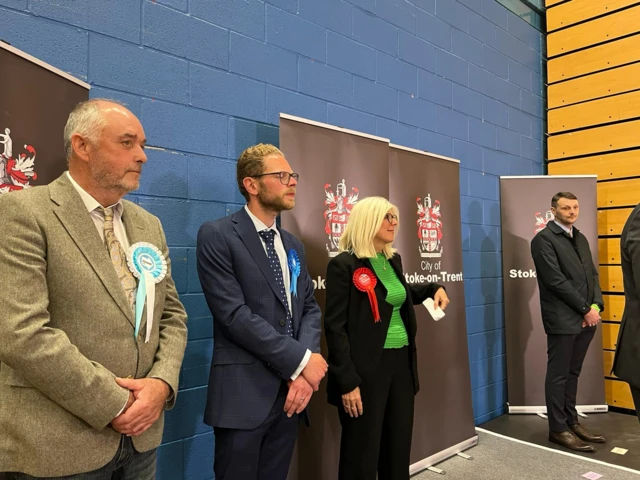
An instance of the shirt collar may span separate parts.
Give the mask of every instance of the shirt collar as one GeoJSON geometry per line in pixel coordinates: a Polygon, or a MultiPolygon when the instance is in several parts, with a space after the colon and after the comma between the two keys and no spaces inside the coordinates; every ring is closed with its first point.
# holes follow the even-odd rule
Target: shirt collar
{"type": "MultiPolygon", "coordinates": [[[[69,171],[66,172],[66,173],[71,183],[75,189],[79,194],[88,211],[91,212],[97,209],[101,210],[103,208],[99,202],[88,193],[74,180],[69,171]]],[[[123,206],[121,200],[115,204],[109,207],[113,207],[115,211],[122,213],[123,206]]]]}
{"type": "Polygon", "coordinates": [[[572,235],[573,231],[573,227],[567,227],[556,220],[554,220],[554,224],[555,223],[560,227],[567,233],[570,235],[572,235]]]}
{"type": "Polygon", "coordinates": [[[245,205],[244,208],[247,213],[252,221],[255,227],[257,232],[265,230],[273,230],[279,236],[279,232],[276,226],[275,220],[271,227],[267,227],[264,223],[251,212],[247,205],[245,205]]]}

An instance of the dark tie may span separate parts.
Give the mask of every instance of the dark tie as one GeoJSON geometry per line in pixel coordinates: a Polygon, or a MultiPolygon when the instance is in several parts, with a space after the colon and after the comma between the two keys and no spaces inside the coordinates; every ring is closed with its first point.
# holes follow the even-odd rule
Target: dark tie
{"type": "Polygon", "coordinates": [[[279,258],[275,250],[274,241],[275,231],[269,229],[258,232],[266,244],[266,249],[269,263],[274,273],[276,280],[276,288],[280,293],[280,298],[286,308],[286,333],[291,336],[293,336],[292,318],[289,310],[285,288],[283,278],[283,274],[279,258]]]}

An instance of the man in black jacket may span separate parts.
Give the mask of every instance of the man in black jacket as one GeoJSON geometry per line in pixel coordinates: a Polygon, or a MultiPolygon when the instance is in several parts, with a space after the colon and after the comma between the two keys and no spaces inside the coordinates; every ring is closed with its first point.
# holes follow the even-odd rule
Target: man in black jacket
{"type": "Polygon", "coordinates": [[[640,418],[640,368],[637,367],[640,363],[640,205],[638,205],[629,216],[623,229],[620,243],[621,251],[621,260],[624,286],[625,306],[616,347],[616,351],[612,371],[620,379],[625,381],[629,384],[638,417],[640,418]]]}
{"type": "Polygon", "coordinates": [[[543,322],[548,341],[548,359],[545,386],[545,394],[550,431],[549,440],[573,450],[593,452],[594,447],[583,442],[604,443],[604,437],[589,433],[578,421],[576,402],[578,379],[586,353],[600,319],[600,313],[604,308],[597,269],[594,264],[587,238],[573,226],[579,216],[578,198],[570,192],[560,192],[553,197],[551,210],[555,217],[531,242],[531,251],[537,273],[543,322]]]}

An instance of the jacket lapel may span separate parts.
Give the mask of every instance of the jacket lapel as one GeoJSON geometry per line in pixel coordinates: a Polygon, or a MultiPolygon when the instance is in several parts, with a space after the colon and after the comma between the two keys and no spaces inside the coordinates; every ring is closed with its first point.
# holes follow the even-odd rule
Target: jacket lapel
{"type": "Polygon", "coordinates": [[[388,292],[381,280],[377,276],[371,262],[368,258],[361,259],[363,266],[371,270],[371,271],[376,277],[377,282],[374,290],[377,299],[380,316],[385,323],[389,324],[393,310],[392,305],[387,302],[386,299],[388,292]]]}
{"type": "MultiPolygon", "coordinates": [[[[131,246],[139,242],[142,242],[150,240],[144,235],[145,230],[141,220],[133,208],[127,205],[127,202],[123,201],[122,223],[123,223],[129,244],[131,246]]],[[[144,327],[147,322],[147,314],[146,312],[148,305],[145,305],[141,317],[140,332],[144,332],[144,327]]],[[[135,327],[135,312],[132,318],[133,318],[133,324],[135,327]]],[[[161,245],[153,245],[160,250],[161,245]]],[[[138,285],[140,281],[136,278],[138,285]]]]}
{"type": "MultiPolygon", "coordinates": [[[[299,313],[302,313],[298,307],[298,302],[304,294],[299,288],[297,288],[298,297],[294,297],[293,293],[291,293],[291,303],[294,332],[297,332],[300,319],[299,313]]],[[[287,255],[287,270],[286,274],[288,275],[291,289],[293,279],[291,270],[288,267],[288,254],[291,249],[295,249],[287,232],[283,232],[282,229],[278,228],[280,233],[285,251],[287,255]]],[[[301,261],[301,252],[296,250],[301,261]]],[[[299,287],[300,277],[298,277],[297,282],[299,287]]]]}
{"type": "MultiPolygon", "coordinates": [[[[130,245],[143,241],[145,241],[144,232],[144,227],[141,223],[135,210],[127,205],[127,202],[123,201],[123,207],[122,220],[130,245]]],[[[156,247],[160,249],[160,245],[153,245],[156,247]]]]}
{"type": "Polygon", "coordinates": [[[105,246],[81,198],[67,177],[65,173],[49,185],[50,198],[55,205],[53,211],[81,252],[102,282],[109,293],[133,326],[134,322],[133,313],[105,246]]]}
{"type": "Polygon", "coordinates": [[[248,250],[256,264],[266,279],[276,298],[278,298],[285,308],[287,307],[280,295],[276,285],[277,284],[275,275],[270,265],[262,242],[254,224],[243,207],[233,215],[234,228],[239,237],[248,250]]]}

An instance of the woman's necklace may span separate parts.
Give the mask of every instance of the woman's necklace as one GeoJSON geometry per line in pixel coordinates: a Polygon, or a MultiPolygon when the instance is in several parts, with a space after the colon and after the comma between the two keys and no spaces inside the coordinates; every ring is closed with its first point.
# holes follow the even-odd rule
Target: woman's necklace
{"type": "Polygon", "coordinates": [[[378,254],[375,258],[376,258],[376,262],[380,267],[380,259],[382,259],[382,266],[383,270],[387,271],[387,262],[388,264],[386,257],[383,255],[378,254]]]}

